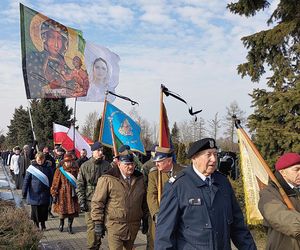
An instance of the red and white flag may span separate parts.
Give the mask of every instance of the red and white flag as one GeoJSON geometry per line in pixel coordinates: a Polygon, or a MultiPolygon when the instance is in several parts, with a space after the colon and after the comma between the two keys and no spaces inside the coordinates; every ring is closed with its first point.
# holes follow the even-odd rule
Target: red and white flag
{"type": "Polygon", "coordinates": [[[69,130],[69,128],[59,124],[53,123],[53,138],[54,144],[62,144],[62,143],[64,140],[69,130]]]}
{"type": "Polygon", "coordinates": [[[75,153],[78,158],[80,157],[80,152],[82,149],[86,149],[88,158],[92,156],[92,152],[90,146],[87,142],[81,135],[74,127],[73,124],[68,131],[61,145],[65,150],[70,151],[74,149],[75,149],[75,153]],[[74,145],[74,139],[75,141],[75,148],[74,145]],[[75,132],[75,136],[74,134],[75,132]]]}

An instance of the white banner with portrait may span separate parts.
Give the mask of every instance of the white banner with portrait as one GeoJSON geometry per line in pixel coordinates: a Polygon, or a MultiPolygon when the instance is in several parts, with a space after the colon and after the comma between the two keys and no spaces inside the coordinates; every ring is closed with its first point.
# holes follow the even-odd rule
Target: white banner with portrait
{"type": "MultiPolygon", "coordinates": [[[[89,78],[89,88],[86,96],[77,98],[78,101],[99,102],[103,102],[105,99],[105,95],[107,90],[115,93],[115,90],[119,82],[119,63],[120,59],[119,56],[103,46],[94,44],[88,41],[86,41],[84,53],[84,57],[85,63],[89,78]]],[[[109,102],[113,102],[115,100],[115,96],[108,94],[107,99],[109,102]]]]}

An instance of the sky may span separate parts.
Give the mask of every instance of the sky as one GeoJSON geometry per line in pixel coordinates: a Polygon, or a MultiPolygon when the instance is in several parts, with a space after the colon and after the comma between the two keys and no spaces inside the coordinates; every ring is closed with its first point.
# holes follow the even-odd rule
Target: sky
{"type": "MultiPolygon", "coordinates": [[[[200,109],[204,110],[197,116],[207,121],[213,119],[217,111],[220,119],[226,115],[226,109],[233,101],[237,102],[241,110],[245,111],[247,116],[252,113],[250,92],[255,88],[265,88],[264,79],[259,83],[252,83],[249,77],[241,78],[237,72],[237,66],[246,61],[247,51],[240,38],[268,28],[266,21],[278,4],[278,0],[270,1],[271,7],[251,18],[243,17],[231,14],[226,6],[231,0],[130,0],[124,1],[110,0],[41,0],[37,1],[26,0],[21,3],[67,26],[81,30],[85,39],[94,43],[104,46],[120,56],[120,71],[119,84],[116,89],[116,93],[127,96],[139,103],[136,109],[140,116],[149,121],[150,125],[159,121],[160,84],[164,84],[170,90],[181,95],[195,110],[200,109]]],[[[0,131],[7,132],[7,128],[13,116],[14,110],[20,106],[27,107],[29,102],[26,98],[22,72],[21,57],[19,1],[9,0],[0,0],[0,7],[0,116],[0,131]]],[[[170,97],[165,97],[165,103],[169,118],[170,124],[190,119],[186,106],[170,97]]],[[[95,112],[102,113],[103,103],[77,102],[76,115],[79,126],[83,125],[89,112],[95,112]]],[[[116,100],[113,104],[125,112],[129,112],[132,108],[131,104],[122,100],[116,100]]],[[[69,106],[74,108],[75,100],[71,98],[66,101],[69,106]]]]}

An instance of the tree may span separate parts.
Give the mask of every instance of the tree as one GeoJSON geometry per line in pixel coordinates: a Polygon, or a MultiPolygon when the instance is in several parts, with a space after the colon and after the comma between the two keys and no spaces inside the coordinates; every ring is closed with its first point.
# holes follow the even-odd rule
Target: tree
{"type": "Polygon", "coordinates": [[[53,145],[53,122],[60,124],[67,127],[70,127],[72,122],[71,118],[72,112],[73,114],[73,109],[68,107],[65,102],[65,99],[41,99],[39,100],[33,100],[31,103],[31,110],[34,130],[36,135],[36,138],[38,142],[40,147],[47,145],[53,145]]]}
{"type": "Polygon", "coordinates": [[[178,144],[179,142],[179,129],[176,122],[173,124],[173,127],[171,131],[171,137],[172,141],[174,144],[178,144]]]}
{"type": "Polygon", "coordinates": [[[236,101],[232,101],[234,102],[230,103],[229,107],[226,107],[227,112],[225,117],[224,118],[225,122],[224,123],[225,131],[224,133],[226,137],[226,139],[228,139],[230,144],[229,147],[232,152],[234,149],[234,141],[236,133],[235,125],[235,121],[234,116],[238,118],[242,123],[245,121],[245,117],[244,119],[245,112],[240,109],[236,101]]]}
{"type": "Polygon", "coordinates": [[[86,136],[90,138],[93,138],[94,136],[95,129],[97,125],[98,118],[98,114],[95,110],[94,112],[90,112],[86,117],[85,122],[81,130],[82,135],[86,136]]]}
{"type": "Polygon", "coordinates": [[[210,129],[209,133],[210,131],[210,136],[216,140],[217,140],[217,136],[220,128],[221,128],[221,120],[218,119],[218,112],[217,112],[214,117],[215,118],[208,121],[210,129]]]}
{"type": "Polygon", "coordinates": [[[23,147],[23,145],[33,142],[33,137],[29,116],[28,111],[23,108],[23,106],[18,107],[20,108],[16,108],[12,119],[10,120],[10,124],[8,127],[8,131],[6,139],[6,142],[7,146],[11,148],[18,145],[18,146],[23,147]]]}
{"type": "MultiPolygon", "coordinates": [[[[272,165],[280,154],[286,151],[300,152],[300,106],[299,102],[300,98],[300,48],[299,44],[300,30],[300,21],[299,17],[300,7],[300,1],[288,1],[280,0],[278,5],[271,15],[267,23],[273,27],[242,38],[243,44],[248,50],[247,61],[238,66],[238,72],[242,77],[249,76],[253,82],[259,82],[263,75],[268,71],[267,85],[269,89],[254,89],[252,95],[252,105],[255,109],[253,114],[248,118],[250,131],[255,133],[255,143],[266,160],[272,165]]],[[[250,1],[240,0],[235,3],[228,4],[228,7],[231,12],[248,17],[253,16],[259,11],[269,7],[269,2],[265,0],[256,0],[250,1]]]]}

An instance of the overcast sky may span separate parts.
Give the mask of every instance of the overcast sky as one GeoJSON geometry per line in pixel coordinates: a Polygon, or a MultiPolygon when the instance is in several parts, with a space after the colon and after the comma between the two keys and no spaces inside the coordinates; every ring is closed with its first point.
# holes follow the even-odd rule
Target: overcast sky
{"type": "MultiPolygon", "coordinates": [[[[266,21],[276,6],[279,0],[271,1],[271,7],[253,18],[247,18],[232,14],[225,8],[229,0],[129,0],[125,1],[85,0],[76,1],[72,0],[41,0],[37,1],[25,0],[23,4],[67,26],[82,30],[85,39],[106,47],[120,56],[120,80],[116,92],[136,100],[140,104],[136,108],[140,115],[151,123],[159,121],[159,111],[160,85],[164,84],[170,90],[179,94],[195,109],[203,109],[199,116],[207,120],[213,119],[215,113],[219,112],[221,119],[226,113],[226,108],[231,102],[236,101],[241,109],[245,111],[247,115],[252,114],[250,94],[253,88],[263,88],[265,83],[253,84],[248,77],[243,79],[237,74],[237,65],[244,62],[247,51],[243,46],[241,41],[242,37],[267,28],[266,21]]],[[[27,103],[21,67],[19,1],[9,0],[0,0],[0,22],[1,26],[0,37],[0,130],[6,131],[15,109],[21,105],[27,107],[27,103]]],[[[168,96],[165,101],[171,125],[175,121],[179,122],[190,118],[187,112],[187,107],[168,96]]],[[[77,117],[79,125],[83,124],[88,113],[93,111],[102,112],[103,103],[91,103],[77,102],[77,117]]],[[[128,102],[118,100],[113,104],[128,113],[132,107],[128,102]]],[[[66,102],[73,107],[75,99],[70,99],[66,102]]]]}

